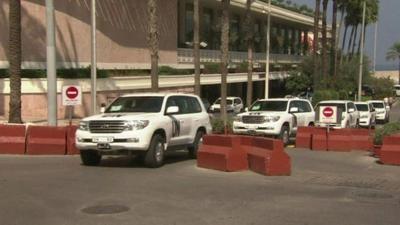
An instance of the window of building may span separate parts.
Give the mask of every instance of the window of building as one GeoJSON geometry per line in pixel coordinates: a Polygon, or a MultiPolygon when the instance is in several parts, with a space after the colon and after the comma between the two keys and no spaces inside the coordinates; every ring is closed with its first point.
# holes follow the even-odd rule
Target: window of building
{"type": "Polygon", "coordinates": [[[193,40],[193,13],[194,15],[193,5],[189,3],[187,3],[185,9],[185,42],[192,42],[193,40]]]}

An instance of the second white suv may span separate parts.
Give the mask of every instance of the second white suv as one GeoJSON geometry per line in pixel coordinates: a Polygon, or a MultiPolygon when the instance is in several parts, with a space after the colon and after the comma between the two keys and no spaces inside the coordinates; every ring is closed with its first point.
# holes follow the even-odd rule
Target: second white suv
{"type": "MultiPolygon", "coordinates": [[[[344,100],[331,100],[329,101],[322,101],[317,104],[315,108],[317,109],[321,106],[336,106],[339,112],[341,112],[341,121],[340,121],[332,127],[334,128],[344,128],[357,127],[359,126],[359,122],[360,116],[358,111],[354,103],[355,102],[344,100]]],[[[317,122],[317,126],[325,127],[327,125],[317,122]]],[[[318,111],[317,114],[319,113],[318,111]]]]}
{"type": "Polygon", "coordinates": [[[288,144],[290,135],[295,134],[298,126],[307,126],[314,125],[315,113],[310,102],[308,100],[298,99],[293,99],[280,98],[274,99],[257,100],[250,108],[247,112],[237,115],[234,120],[233,125],[233,132],[237,134],[247,134],[264,135],[275,136],[283,140],[284,144],[288,144]]]}
{"type": "Polygon", "coordinates": [[[212,130],[209,117],[199,97],[194,95],[180,94],[143,93],[123,96],[118,98],[114,101],[106,108],[105,113],[85,118],[80,122],[80,126],[76,133],[76,146],[80,151],[81,157],[83,164],[93,166],[99,164],[103,154],[136,154],[143,159],[146,166],[151,167],[159,167],[163,165],[164,153],[167,149],[179,149],[188,148],[189,152],[192,157],[196,156],[199,143],[201,143],[202,136],[212,130]]]}
{"type": "Polygon", "coordinates": [[[386,106],[384,101],[378,100],[370,100],[372,101],[368,101],[368,103],[371,103],[375,109],[376,111],[376,120],[384,123],[389,122],[389,111],[386,106]]]}
{"type": "MultiPolygon", "coordinates": [[[[227,106],[226,111],[227,109],[227,112],[239,113],[243,111],[244,105],[242,99],[239,97],[227,97],[226,100],[227,106]]],[[[221,98],[219,98],[211,105],[210,110],[212,112],[220,112],[220,111],[221,105],[220,107],[221,102],[221,98]]]]}

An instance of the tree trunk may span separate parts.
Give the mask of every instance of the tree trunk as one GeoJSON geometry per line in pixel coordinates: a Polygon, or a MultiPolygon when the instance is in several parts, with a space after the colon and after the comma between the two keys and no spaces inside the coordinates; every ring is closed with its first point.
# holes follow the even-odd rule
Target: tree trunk
{"type": "Polygon", "coordinates": [[[347,38],[348,25],[345,25],[345,29],[344,31],[342,43],[342,47],[341,49],[342,55],[344,54],[345,50],[345,45],[347,38]]]}
{"type": "Polygon", "coordinates": [[[222,0],[221,3],[222,10],[221,27],[221,83],[221,116],[223,120],[225,131],[226,134],[227,132],[227,112],[226,108],[227,86],[228,65],[229,43],[229,12],[230,0],[222,0]]]}
{"type": "Polygon", "coordinates": [[[199,0],[194,0],[194,15],[193,19],[194,35],[193,41],[194,51],[194,59],[195,77],[194,90],[195,94],[201,97],[201,93],[200,74],[200,43],[199,32],[200,34],[199,28],[200,30],[199,21],[199,0]]]}
{"type": "Polygon", "coordinates": [[[333,0],[333,5],[332,24],[332,31],[331,54],[331,62],[332,74],[334,82],[334,84],[336,83],[337,69],[336,64],[337,66],[337,42],[336,44],[337,36],[337,0],[333,0]]]}
{"type": "Polygon", "coordinates": [[[347,48],[347,53],[349,56],[351,48],[351,47],[353,40],[355,30],[355,26],[352,26],[351,33],[350,32],[350,37],[347,48]]]}
{"type": "Polygon", "coordinates": [[[8,53],[10,68],[9,66],[10,86],[9,118],[8,123],[22,123],[21,112],[21,59],[22,55],[21,44],[21,0],[10,0],[9,3],[9,55],[8,53]]]}
{"type": "Polygon", "coordinates": [[[246,7],[246,22],[245,20],[246,34],[247,47],[248,57],[248,66],[247,70],[248,74],[247,81],[247,96],[246,103],[247,107],[250,107],[252,103],[253,85],[252,77],[253,75],[253,24],[251,10],[251,6],[254,1],[255,0],[247,0],[246,7]]]}
{"type": "Polygon", "coordinates": [[[353,39],[353,44],[351,52],[351,58],[354,54],[356,45],[357,41],[356,41],[358,34],[358,24],[355,29],[355,31],[353,39]]]}
{"type": "Polygon", "coordinates": [[[150,50],[151,58],[151,91],[156,92],[158,92],[159,85],[158,84],[158,63],[159,57],[158,53],[159,49],[158,23],[157,1],[158,0],[148,0],[148,9],[149,23],[148,21],[149,28],[149,32],[148,41],[150,50]]]}
{"type": "Polygon", "coordinates": [[[322,66],[322,75],[324,78],[324,83],[325,81],[324,87],[327,87],[329,83],[327,78],[329,77],[328,70],[328,60],[327,47],[328,49],[327,42],[327,12],[328,0],[323,0],[323,8],[322,27],[322,63],[321,68],[322,66]]]}
{"type": "Polygon", "coordinates": [[[314,72],[313,76],[314,80],[314,90],[318,89],[319,88],[320,76],[319,70],[318,55],[319,35],[319,27],[320,7],[320,0],[316,0],[314,20],[314,31],[313,50],[313,54],[314,72]]]}
{"type": "Polygon", "coordinates": [[[399,81],[398,79],[398,84],[400,84],[400,55],[399,57],[399,68],[398,66],[399,72],[398,77],[399,81]]]}

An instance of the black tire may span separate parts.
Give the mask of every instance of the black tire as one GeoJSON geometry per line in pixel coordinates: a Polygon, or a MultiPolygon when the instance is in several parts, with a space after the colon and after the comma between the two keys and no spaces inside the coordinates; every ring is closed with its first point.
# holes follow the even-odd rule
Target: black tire
{"type": "Polygon", "coordinates": [[[98,151],[92,150],[81,150],[80,153],[81,158],[83,165],[90,166],[97,166],[100,164],[101,158],[101,154],[98,153],[98,151]]]}
{"type": "Polygon", "coordinates": [[[199,143],[200,145],[202,141],[201,141],[204,134],[205,133],[201,130],[198,130],[197,132],[193,143],[192,146],[188,147],[189,155],[190,158],[195,159],[197,158],[197,152],[199,147],[199,143]]]}
{"type": "Polygon", "coordinates": [[[144,163],[146,167],[153,168],[157,168],[162,166],[164,162],[164,138],[159,134],[154,134],[151,141],[149,148],[145,155],[144,159],[144,163]]]}
{"type": "Polygon", "coordinates": [[[290,134],[290,130],[288,125],[283,125],[281,129],[281,131],[278,137],[280,139],[281,139],[285,147],[286,146],[287,146],[289,142],[290,134]]]}

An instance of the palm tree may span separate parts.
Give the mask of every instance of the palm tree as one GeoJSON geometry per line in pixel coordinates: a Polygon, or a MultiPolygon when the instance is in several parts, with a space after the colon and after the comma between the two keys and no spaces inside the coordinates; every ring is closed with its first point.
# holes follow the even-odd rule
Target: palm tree
{"type": "MultiPolygon", "coordinates": [[[[322,69],[322,76],[326,79],[328,76],[328,68],[327,64],[328,60],[327,47],[327,12],[328,0],[323,0],[323,4],[322,2],[323,7],[322,26],[322,61],[321,65],[322,69]]],[[[327,80],[325,80],[326,84],[328,84],[327,80]]]]}
{"type": "Polygon", "coordinates": [[[247,92],[247,97],[246,101],[247,107],[250,107],[252,102],[253,84],[252,79],[253,73],[253,45],[254,37],[253,22],[251,10],[251,7],[252,3],[256,0],[247,0],[246,5],[245,27],[246,31],[246,36],[248,55],[248,65],[247,92]]]}
{"type": "Polygon", "coordinates": [[[226,108],[227,86],[228,63],[229,45],[229,12],[230,0],[221,0],[222,13],[221,24],[221,116],[223,120],[224,123],[225,133],[227,132],[227,113],[226,108]]]}
{"type": "Polygon", "coordinates": [[[318,51],[319,41],[319,31],[320,11],[320,5],[321,1],[320,0],[316,0],[314,20],[314,33],[313,48],[313,52],[314,72],[314,90],[316,90],[318,86],[320,78],[319,73],[318,51]]]}
{"type": "Polygon", "coordinates": [[[331,61],[332,75],[334,79],[336,79],[337,73],[337,11],[338,9],[337,0],[332,0],[333,4],[332,5],[332,30],[331,49],[331,61]]]}
{"type": "Polygon", "coordinates": [[[399,41],[397,42],[396,42],[391,46],[386,54],[386,59],[389,60],[397,60],[399,61],[398,70],[399,70],[398,79],[399,79],[398,82],[400,85],[400,41],[399,41]]]}
{"type": "Polygon", "coordinates": [[[199,0],[194,0],[193,4],[194,8],[193,26],[194,30],[193,40],[194,54],[193,53],[194,58],[195,76],[194,91],[196,95],[201,96],[200,72],[200,52],[199,23],[199,0]]]}
{"type": "Polygon", "coordinates": [[[157,2],[157,0],[148,0],[147,10],[148,10],[149,21],[148,26],[149,24],[148,37],[148,43],[150,51],[151,59],[151,90],[155,92],[159,91],[158,90],[158,63],[159,57],[158,53],[159,49],[158,23],[157,2]]]}
{"type": "Polygon", "coordinates": [[[22,56],[21,41],[21,0],[9,0],[9,63],[10,87],[9,118],[8,123],[22,123],[21,112],[21,60],[22,56]]]}

